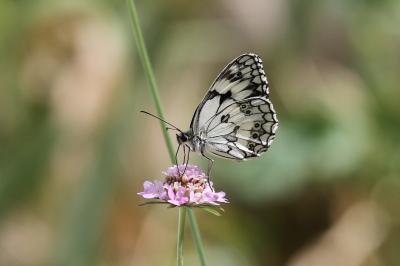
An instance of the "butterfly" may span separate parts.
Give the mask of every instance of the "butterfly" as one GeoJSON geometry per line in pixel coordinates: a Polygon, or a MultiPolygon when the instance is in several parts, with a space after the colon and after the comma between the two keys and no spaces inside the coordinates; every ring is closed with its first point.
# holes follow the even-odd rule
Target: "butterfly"
{"type": "Polygon", "coordinates": [[[165,122],[180,132],[176,136],[178,147],[177,154],[182,144],[184,146],[184,155],[186,146],[190,151],[199,153],[209,161],[209,172],[214,160],[207,155],[212,155],[232,160],[241,161],[258,157],[269,149],[273,142],[278,128],[278,119],[272,103],[269,98],[269,85],[263,67],[261,58],[257,54],[248,53],[239,56],[227,65],[218,76],[195,111],[188,131],[182,131],[169,123],[165,122]]]}

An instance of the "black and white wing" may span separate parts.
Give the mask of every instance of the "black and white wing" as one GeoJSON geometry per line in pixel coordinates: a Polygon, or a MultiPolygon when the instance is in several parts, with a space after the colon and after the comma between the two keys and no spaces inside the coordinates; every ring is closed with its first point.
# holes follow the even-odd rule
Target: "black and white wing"
{"type": "Polygon", "coordinates": [[[227,65],[214,82],[205,97],[196,110],[191,123],[191,129],[194,135],[204,140],[204,150],[212,154],[229,159],[242,160],[259,156],[269,148],[273,142],[278,125],[277,115],[269,98],[269,88],[260,57],[254,54],[245,54],[240,56],[227,65]]]}

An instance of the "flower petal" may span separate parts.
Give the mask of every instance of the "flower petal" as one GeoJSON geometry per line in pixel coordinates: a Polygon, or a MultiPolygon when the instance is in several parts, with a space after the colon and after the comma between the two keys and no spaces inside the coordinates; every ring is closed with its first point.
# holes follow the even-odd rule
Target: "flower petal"
{"type": "Polygon", "coordinates": [[[219,192],[215,192],[212,181],[210,183],[207,176],[201,169],[201,168],[195,165],[180,165],[169,167],[163,174],[168,177],[163,181],[157,180],[153,182],[147,181],[143,182],[143,192],[136,193],[146,199],[152,199],[157,198],[166,203],[166,202],[176,206],[187,205],[191,206],[198,205],[218,205],[221,203],[228,203],[225,192],[221,191],[219,192]]]}

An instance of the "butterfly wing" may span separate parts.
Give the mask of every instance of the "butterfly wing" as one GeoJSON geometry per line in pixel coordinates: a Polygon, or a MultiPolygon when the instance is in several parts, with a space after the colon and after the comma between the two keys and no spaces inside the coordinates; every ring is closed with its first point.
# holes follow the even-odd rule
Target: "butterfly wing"
{"type": "Polygon", "coordinates": [[[205,147],[207,151],[216,155],[233,159],[243,160],[248,158],[257,157],[268,149],[274,140],[276,131],[278,127],[278,122],[272,104],[269,99],[262,97],[253,97],[229,105],[229,106],[210,120],[206,130],[207,134],[205,147]]]}
{"type": "Polygon", "coordinates": [[[269,92],[268,83],[263,68],[261,59],[256,54],[245,54],[240,56],[227,65],[214,82],[201,103],[197,108],[191,123],[191,129],[195,136],[201,136],[205,143],[205,151],[224,158],[242,160],[258,156],[269,148],[274,138],[278,126],[278,122],[275,111],[269,97],[269,92]]]}

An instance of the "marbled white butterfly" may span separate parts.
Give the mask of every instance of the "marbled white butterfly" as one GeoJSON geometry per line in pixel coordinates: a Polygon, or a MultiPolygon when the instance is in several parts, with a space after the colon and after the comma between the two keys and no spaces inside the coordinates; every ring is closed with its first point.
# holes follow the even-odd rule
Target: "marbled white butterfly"
{"type": "Polygon", "coordinates": [[[180,133],[176,135],[179,146],[188,147],[190,151],[199,152],[212,163],[212,159],[207,156],[208,154],[239,161],[257,157],[268,150],[274,140],[278,125],[277,115],[269,98],[269,86],[260,57],[249,52],[238,57],[226,66],[216,79],[195,111],[188,131],[184,132],[175,127],[180,133]]]}

